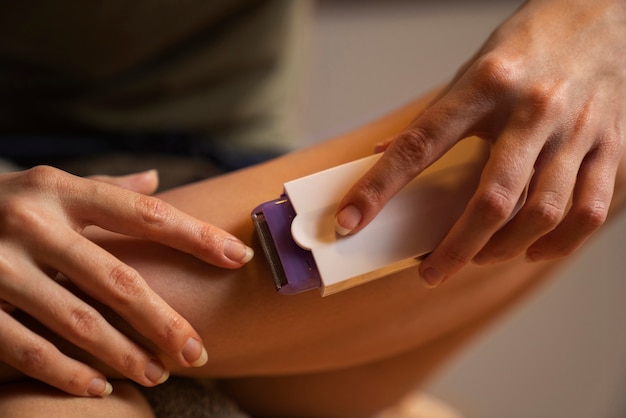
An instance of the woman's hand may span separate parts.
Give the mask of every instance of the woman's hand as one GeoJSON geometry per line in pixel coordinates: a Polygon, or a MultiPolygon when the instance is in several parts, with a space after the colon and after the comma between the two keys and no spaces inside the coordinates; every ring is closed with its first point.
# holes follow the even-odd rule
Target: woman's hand
{"type": "Polygon", "coordinates": [[[454,79],[407,129],[392,139],[379,162],[353,186],[340,205],[336,217],[338,234],[356,233],[370,222],[396,192],[460,140],[471,135],[479,136],[490,143],[490,155],[478,188],[461,216],[445,238],[421,264],[419,273],[429,285],[435,286],[470,262],[491,263],[506,260],[524,252],[529,260],[538,260],[559,257],[571,253],[604,222],[611,201],[616,173],[624,147],[624,125],[626,121],[626,3],[622,0],[531,0],[498,28],[473,58],[462,67],[454,79]],[[527,202],[511,221],[506,223],[530,178],[530,187],[527,202]]]}
{"type": "Polygon", "coordinates": [[[80,234],[87,226],[95,225],[108,230],[154,241],[182,250],[219,267],[238,268],[250,260],[253,251],[238,239],[216,227],[200,222],[156,198],[147,195],[155,190],[158,180],[155,172],[119,177],[80,178],[50,167],[37,167],[26,171],[0,175],[0,360],[26,374],[74,395],[103,396],[110,393],[111,387],[102,373],[61,353],[53,344],[24,326],[10,314],[15,309],[23,311],[66,340],[88,352],[123,375],[143,385],[152,386],[166,380],[169,374],[157,357],[116,330],[91,306],[74,295],[53,278],[61,276],[91,297],[108,306],[129,323],[142,335],[183,366],[201,366],[208,358],[200,337],[186,320],[165,303],[134,270],[80,234]]]}

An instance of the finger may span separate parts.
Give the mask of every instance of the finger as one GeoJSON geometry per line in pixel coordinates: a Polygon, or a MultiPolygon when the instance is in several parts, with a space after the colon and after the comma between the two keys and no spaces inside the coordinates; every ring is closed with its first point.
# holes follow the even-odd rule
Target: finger
{"type": "Polygon", "coordinates": [[[0,310],[2,310],[8,313],[10,313],[14,311],[15,309],[16,308],[12,305],[5,301],[0,299],[0,310]]]}
{"type": "Polygon", "coordinates": [[[489,158],[486,164],[477,189],[460,217],[443,240],[420,265],[419,269],[422,279],[430,286],[436,286],[470,262],[496,232],[510,217],[525,188],[543,144],[550,133],[548,129],[537,122],[531,125],[526,115],[514,115],[507,126],[491,149],[489,158]]]}
{"type": "Polygon", "coordinates": [[[90,179],[121,187],[135,192],[149,195],[153,193],[157,190],[159,182],[158,173],[156,170],[148,170],[148,171],[121,176],[96,175],[87,177],[90,179]]]}
{"type": "Polygon", "coordinates": [[[576,144],[576,139],[567,140],[567,150],[558,148],[548,151],[544,149],[536,165],[527,201],[514,218],[498,231],[477,255],[473,261],[479,264],[484,264],[502,261],[512,258],[523,252],[534,242],[542,236],[557,227],[561,222],[566,213],[571,196],[575,186],[580,164],[587,150],[576,144]]]}
{"type": "Polygon", "coordinates": [[[476,117],[483,105],[480,100],[468,101],[462,91],[449,94],[424,112],[410,127],[395,137],[377,163],[353,185],[338,206],[336,217],[336,232],[341,235],[356,233],[368,224],[380,211],[389,200],[394,195],[411,180],[465,136],[470,127],[475,124],[476,117]],[[464,105],[473,102],[472,106],[464,105]]]}
{"type": "MultiPolygon", "coordinates": [[[[412,122],[412,124],[426,111],[434,104],[450,92],[455,86],[457,82],[461,77],[467,69],[467,64],[459,70],[454,78],[434,94],[432,98],[428,102],[428,103],[415,117],[412,122]]],[[[374,153],[381,153],[387,150],[390,145],[395,137],[395,136],[384,138],[384,139],[378,142],[374,146],[374,153]]]]}
{"type": "Polygon", "coordinates": [[[9,314],[0,309],[0,361],[13,367],[26,375],[55,387],[67,393],[78,396],[108,396],[112,391],[112,386],[102,374],[88,366],[64,355],[53,345],[49,342],[25,327],[9,314]]]}
{"type": "MultiPolygon", "coordinates": [[[[200,366],[206,363],[208,357],[201,338],[184,318],[173,310],[166,302],[152,290],[138,272],[122,262],[97,245],[71,230],[61,241],[55,237],[43,237],[42,241],[48,250],[49,257],[42,256],[43,261],[52,265],[83,291],[112,309],[129,323],[135,330],[157,346],[166,354],[183,366],[200,366]]],[[[97,349],[97,344],[83,347],[91,352],[97,349]]],[[[128,346],[129,352],[133,350],[133,346],[128,346]]]]}
{"type": "Polygon", "coordinates": [[[581,166],[572,201],[572,205],[566,216],[556,229],[537,240],[527,251],[527,258],[532,261],[554,258],[569,255],[582,245],[587,238],[605,222],[609,209],[614,190],[615,180],[621,152],[615,152],[611,146],[589,154],[581,166]]]}
{"type": "Polygon", "coordinates": [[[23,274],[19,281],[16,277],[2,288],[3,296],[22,311],[28,314],[62,338],[89,353],[123,375],[145,386],[153,386],[161,383],[167,379],[169,375],[159,360],[114,328],[93,308],[54,281],[47,278],[36,269],[25,264],[20,266],[19,271],[23,274]]]}
{"type": "Polygon", "coordinates": [[[79,178],[81,188],[84,192],[80,193],[70,190],[65,194],[70,198],[65,207],[71,208],[72,219],[82,219],[83,226],[94,224],[111,231],[155,241],[191,254],[216,266],[228,268],[239,268],[253,257],[253,250],[230,234],[212,225],[204,223],[176,209],[164,201],[154,197],[139,194],[104,183],[79,178]]]}

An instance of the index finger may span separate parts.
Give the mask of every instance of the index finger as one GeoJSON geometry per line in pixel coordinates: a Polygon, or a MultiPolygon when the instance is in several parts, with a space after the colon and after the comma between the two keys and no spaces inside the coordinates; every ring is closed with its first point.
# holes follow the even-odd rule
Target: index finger
{"type": "Polygon", "coordinates": [[[457,93],[447,94],[425,111],[405,130],[396,136],[375,165],[352,186],[339,205],[336,214],[336,232],[341,235],[356,233],[370,223],[394,195],[415,177],[440,157],[466,135],[476,119],[477,108],[480,104],[479,100],[468,101],[464,99],[465,94],[457,93]],[[473,102],[474,106],[466,106],[465,102],[473,102]]]}
{"type": "Polygon", "coordinates": [[[80,178],[85,193],[73,193],[69,205],[74,213],[74,219],[81,219],[83,223],[82,227],[92,224],[111,231],[135,237],[148,239],[180,250],[219,267],[236,268],[248,262],[253,256],[253,250],[231,234],[217,227],[199,220],[180,211],[161,199],[136,193],[113,185],[80,178]]]}

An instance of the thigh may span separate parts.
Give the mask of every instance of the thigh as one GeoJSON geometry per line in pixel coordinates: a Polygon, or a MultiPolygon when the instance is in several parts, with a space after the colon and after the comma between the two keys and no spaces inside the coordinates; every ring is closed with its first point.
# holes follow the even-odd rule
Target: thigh
{"type": "Polygon", "coordinates": [[[495,313],[479,319],[468,325],[419,347],[386,359],[355,367],[310,374],[232,379],[220,381],[220,386],[245,409],[257,417],[317,417],[334,418],[353,417],[371,418],[382,411],[394,407],[410,393],[419,390],[437,370],[465,344],[496,317],[495,313]]]}
{"type": "Polygon", "coordinates": [[[84,417],[97,418],[101,417],[148,418],[155,418],[147,402],[139,392],[130,382],[116,382],[114,394],[104,398],[73,397],[41,383],[32,381],[23,381],[23,382],[0,385],[0,417],[31,418],[50,418],[57,417],[61,418],[84,417]]]}

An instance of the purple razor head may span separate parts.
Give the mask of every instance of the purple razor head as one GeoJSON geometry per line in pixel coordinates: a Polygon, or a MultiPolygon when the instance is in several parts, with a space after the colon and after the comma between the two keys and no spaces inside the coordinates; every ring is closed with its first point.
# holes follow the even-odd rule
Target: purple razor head
{"type": "Polygon", "coordinates": [[[291,233],[291,225],[296,214],[286,195],[283,194],[280,198],[261,204],[253,210],[251,215],[264,252],[269,263],[277,290],[282,294],[293,294],[321,287],[321,279],[312,253],[298,246],[293,239],[291,233]]]}

